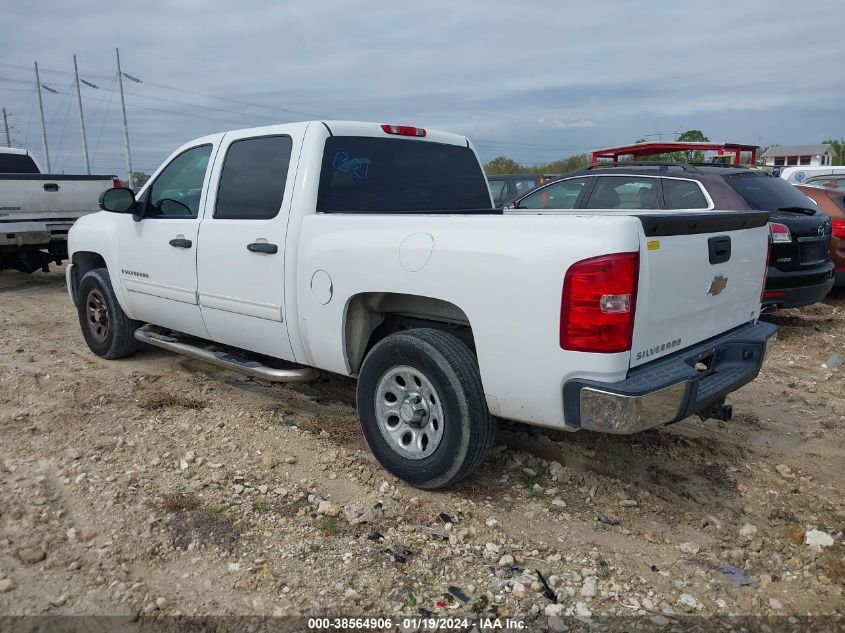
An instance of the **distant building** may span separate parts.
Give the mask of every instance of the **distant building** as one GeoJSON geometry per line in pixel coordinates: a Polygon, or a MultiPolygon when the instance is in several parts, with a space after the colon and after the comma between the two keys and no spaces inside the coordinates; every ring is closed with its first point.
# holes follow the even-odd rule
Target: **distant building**
{"type": "Polygon", "coordinates": [[[830,144],[815,145],[775,146],[770,148],[764,152],[763,156],[766,165],[779,166],[819,166],[832,165],[835,152],[830,144]]]}

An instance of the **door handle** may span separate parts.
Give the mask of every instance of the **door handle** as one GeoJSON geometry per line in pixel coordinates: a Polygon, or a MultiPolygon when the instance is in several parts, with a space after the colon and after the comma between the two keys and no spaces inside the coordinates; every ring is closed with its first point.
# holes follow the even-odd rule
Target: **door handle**
{"type": "Polygon", "coordinates": [[[192,241],[188,239],[182,238],[174,238],[169,241],[169,244],[174,247],[181,248],[192,248],[192,241]]]}
{"type": "Polygon", "coordinates": [[[44,191],[51,192],[55,192],[59,190],[59,185],[55,183],[47,183],[43,185],[43,187],[44,191]]]}
{"type": "Polygon", "coordinates": [[[255,242],[247,245],[247,249],[251,252],[272,254],[276,254],[278,251],[278,245],[264,242],[255,242]]]}

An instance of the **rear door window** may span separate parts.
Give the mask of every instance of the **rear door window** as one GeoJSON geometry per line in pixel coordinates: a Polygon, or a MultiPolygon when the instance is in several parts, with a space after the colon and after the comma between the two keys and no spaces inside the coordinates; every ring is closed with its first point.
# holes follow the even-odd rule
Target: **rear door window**
{"type": "Polygon", "coordinates": [[[521,209],[573,209],[589,179],[588,177],[579,177],[556,182],[531,193],[521,200],[516,208],[521,209]]]}
{"type": "Polygon", "coordinates": [[[282,205],[292,150],[292,140],[290,136],[280,135],[239,140],[232,142],[228,149],[221,173],[214,216],[218,219],[270,219],[277,215],[282,205]]]}
{"type": "Polygon", "coordinates": [[[376,213],[423,213],[428,212],[486,210],[491,209],[491,201],[486,179],[475,154],[469,147],[408,139],[338,136],[332,136],[326,140],[321,170],[317,204],[317,212],[376,213]]]}
{"type": "Polygon", "coordinates": [[[705,209],[709,208],[709,204],[698,182],[690,180],[662,178],[662,186],[664,202],[664,208],[669,210],[678,209],[705,209]]]}
{"type": "Polygon", "coordinates": [[[587,209],[658,209],[658,182],[656,178],[633,176],[599,176],[586,204],[587,209]]]}

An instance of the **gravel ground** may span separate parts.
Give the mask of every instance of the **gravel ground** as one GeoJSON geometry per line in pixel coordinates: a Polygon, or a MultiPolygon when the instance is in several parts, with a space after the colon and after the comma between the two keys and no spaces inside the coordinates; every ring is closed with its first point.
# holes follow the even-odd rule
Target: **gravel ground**
{"type": "Polygon", "coordinates": [[[444,492],[414,490],[383,471],[366,449],[354,410],[354,382],[338,377],[314,384],[269,386],[150,347],[123,361],[103,361],[89,352],[81,336],[60,269],[48,274],[0,273],[0,615],[116,614],[145,623],[164,615],[362,615],[485,616],[526,620],[532,630],[565,630],[566,622],[635,616],[659,626],[678,624],[688,613],[714,617],[835,615],[845,607],[845,521],[843,451],[845,444],[845,367],[830,370],[823,364],[835,351],[845,355],[845,293],[839,292],[819,305],[770,317],[781,329],[760,378],[731,396],[735,418],[729,423],[690,419],[672,427],[628,437],[562,433],[501,422],[494,451],[470,481],[444,492]]]}

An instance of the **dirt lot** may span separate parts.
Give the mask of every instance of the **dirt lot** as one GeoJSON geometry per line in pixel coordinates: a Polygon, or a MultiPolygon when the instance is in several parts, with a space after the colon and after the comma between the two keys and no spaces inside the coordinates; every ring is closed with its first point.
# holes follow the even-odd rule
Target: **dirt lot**
{"type": "Polygon", "coordinates": [[[383,471],[366,449],[355,418],[353,382],[339,378],[304,386],[267,386],[151,347],[124,361],[100,361],[85,346],[59,270],[49,274],[0,273],[0,614],[120,614],[127,619],[165,614],[314,615],[474,614],[525,619],[536,629],[564,630],[561,618],[599,619],[603,614],[639,616],[664,626],[687,614],[832,614],[845,608],[845,494],[845,366],[833,371],[823,365],[834,352],[845,354],[845,292],[813,307],[778,314],[779,338],[759,379],[731,397],[735,419],[728,424],[691,419],[670,428],[629,437],[561,433],[501,423],[496,447],[479,473],[466,483],[446,492],[424,492],[408,487],[383,471]]]}

